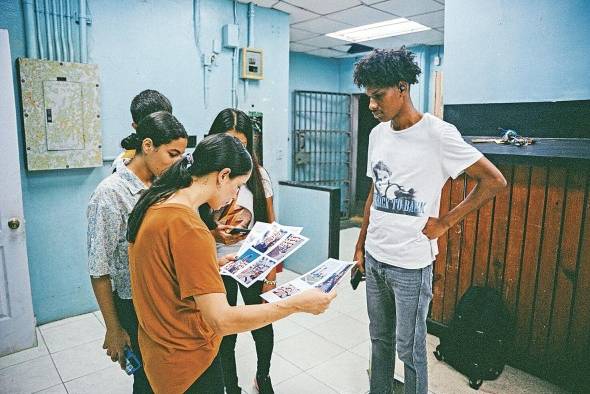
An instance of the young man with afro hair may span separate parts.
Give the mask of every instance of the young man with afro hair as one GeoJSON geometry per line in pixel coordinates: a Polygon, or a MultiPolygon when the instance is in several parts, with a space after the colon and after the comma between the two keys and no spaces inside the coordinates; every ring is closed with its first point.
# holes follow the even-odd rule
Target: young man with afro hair
{"type": "Polygon", "coordinates": [[[410,96],[410,85],[417,83],[421,71],[410,51],[403,47],[398,50],[375,49],[355,64],[354,81],[357,86],[364,88],[369,100],[369,109],[380,122],[372,131],[369,138],[367,176],[372,178],[372,185],[365,204],[363,221],[354,256],[358,268],[366,273],[366,287],[370,335],[372,345],[370,387],[370,394],[393,394],[395,350],[404,365],[404,381],[405,393],[427,394],[428,388],[426,341],[426,320],[432,296],[432,264],[438,252],[437,239],[466,216],[505,187],[506,181],[498,169],[478,151],[464,141],[456,127],[428,113],[421,113],[415,109],[410,96]],[[463,172],[477,181],[477,185],[461,203],[443,216],[439,217],[440,194],[443,186],[450,176],[453,180],[463,172]],[[389,172],[386,178],[374,179],[380,168],[388,168],[389,172]]]}

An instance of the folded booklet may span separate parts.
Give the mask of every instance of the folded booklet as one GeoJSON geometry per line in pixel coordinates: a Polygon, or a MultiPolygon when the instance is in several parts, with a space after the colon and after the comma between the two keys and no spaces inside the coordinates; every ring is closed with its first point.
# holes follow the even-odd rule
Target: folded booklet
{"type": "Polygon", "coordinates": [[[336,285],[340,283],[349,270],[353,267],[355,263],[330,258],[318,266],[305,274],[270,291],[262,294],[261,297],[268,302],[275,302],[289,297],[307,289],[314,288],[318,288],[325,292],[331,291],[336,285]]]}
{"type": "Polygon", "coordinates": [[[231,276],[244,286],[249,287],[255,282],[264,278],[277,265],[307,242],[309,239],[299,234],[302,229],[297,227],[293,227],[283,226],[277,223],[268,224],[268,223],[257,222],[246,239],[242,247],[239,251],[237,259],[221,267],[220,273],[223,275],[231,276]]]}

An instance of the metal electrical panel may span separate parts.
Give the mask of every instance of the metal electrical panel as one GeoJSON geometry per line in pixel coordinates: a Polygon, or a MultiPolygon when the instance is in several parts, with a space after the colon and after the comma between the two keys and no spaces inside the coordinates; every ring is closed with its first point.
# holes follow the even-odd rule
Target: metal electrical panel
{"type": "Polygon", "coordinates": [[[102,166],[102,142],[100,118],[100,109],[99,74],[97,65],[19,58],[18,62],[19,78],[21,89],[21,99],[24,124],[27,169],[31,171],[38,170],[97,167],[102,166]]]}

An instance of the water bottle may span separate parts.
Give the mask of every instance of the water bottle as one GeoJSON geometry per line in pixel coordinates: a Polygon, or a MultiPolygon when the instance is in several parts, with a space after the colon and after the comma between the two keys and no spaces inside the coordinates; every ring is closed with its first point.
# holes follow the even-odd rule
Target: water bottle
{"type": "Polygon", "coordinates": [[[126,359],[125,371],[128,375],[132,375],[133,374],[141,367],[141,363],[136,355],[131,349],[129,346],[125,346],[124,351],[125,361],[126,359]]]}

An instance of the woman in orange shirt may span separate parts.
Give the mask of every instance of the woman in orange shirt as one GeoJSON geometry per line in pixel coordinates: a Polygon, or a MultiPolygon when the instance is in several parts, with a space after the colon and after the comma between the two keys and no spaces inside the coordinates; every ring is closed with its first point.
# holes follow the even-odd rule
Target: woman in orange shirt
{"type": "Polygon", "coordinates": [[[252,170],[252,160],[240,141],[226,134],[220,134],[205,138],[200,142],[192,155],[184,158],[164,173],[140,199],[129,217],[128,231],[130,272],[135,305],[139,322],[139,341],[143,356],[144,368],[155,393],[199,393],[224,394],[221,366],[217,356],[222,336],[259,328],[296,312],[323,313],[336,294],[326,294],[316,289],[306,291],[285,300],[275,303],[232,307],[228,305],[216,255],[215,239],[197,213],[197,208],[206,202],[214,209],[219,209],[236,196],[238,189],[246,183],[252,170]]]}

